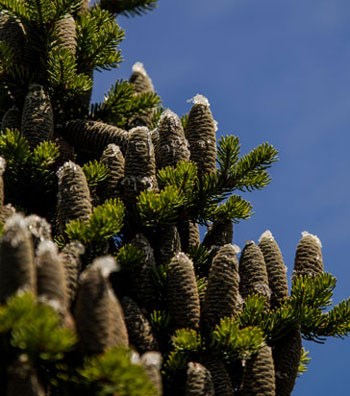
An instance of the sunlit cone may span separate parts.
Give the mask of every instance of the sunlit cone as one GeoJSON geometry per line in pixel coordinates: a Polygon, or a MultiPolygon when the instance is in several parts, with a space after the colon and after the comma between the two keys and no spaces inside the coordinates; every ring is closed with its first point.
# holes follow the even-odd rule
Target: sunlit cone
{"type": "Polygon", "coordinates": [[[270,347],[265,345],[245,363],[240,396],[276,396],[275,383],[275,373],[271,350],[270,347]]]}
{"type": "Polygon", "coordinates": [[[175,255],[181,251],[181,243],[178,231],[176,226],[170,226],[165,226],[160,228],[157,233],[156,256],[156,260],[159,265],[164,265],[168,263],[175,255]]]}
{"type": "Polygon", "coordinates": [[[162,358],[161,354],[157,352],[152,351],[144,353],[141,357],[141,363],[145,369],[146,373],[153,384],[156,392],[154,396],[162,396],[163,392],[162,390],[163,386],[162,385],[161,366],[162,362],[162,358]]]}
{"type": "Polygon", "coordinates": [[[26,38],[24,29],[22,23],[18,20],[12,15],[9,15],[6,11],[2,10],[0,13],[0,41],[4,42],[7,46],[11,49],[12,55],[15,61],[21,61],[24,54],[24,49],[26,38]]]}
{"type": "Polygon", "coordinates": [[[102,164],[106,165],[109,171],[107,178],[101,184],[99,191],[99,195],[104,199],[113,198],[118,195],[118,188],[120,183],[124,176],[124,170],[125,162],[124,157],[120,149],[117,145],[113,144],[109,144],[103,153],[100,160],[102,164]]]}
{"type": "Polygon", "coordinates": [[[25,355],[21,355],[19,359],[11,363],[7,368],[7,383],[6,396],[45,396],[46,393],[42,384],[40,382],[36,370],[29,364],[28,359],[25,355]]]}
{"type": "Polygon", "coordinates": [[[322,245],[320,239],[315,235],[313,235],[305,231],[302,233],[302,237],[297,247],[294,265],[294,275],[307,275],[314,276],[323,273],[324,269],[322,253],[322,245]]]}
{"type": "Polygon", "coordinates": [[[114,295],[108,282],[109,273],[114,270],[115,266],[114,260],[108,257],[103,257],[97,260],[81,274],[80,281],[75,307],[75,317],[78,334],[82,350],[88,354],[98,354],[113,346],[119,345],[125,347],[128,343],[127,332],[121,308],[114,295]]]}
{"type": "Polygon", "coordinates": [[[36,288],[36,279],[34,261],[34,256],[32,240],[23,217],[16,214],[7,220],[4,227],[4,232],[0,242],[0,302],[3,303],[9,297],[16,293],[24,291],[29,291],[35,294],[36,288]]]}
{"type": "Polygon", "coordinates": [[[192,100],[193,106],[189,114],[188,121],[186,127],[186,136],[190,145],[191,159],[197,166],[198,174],[201,175],[216,172],[216,156],[217,152],[216,145],[216,124],[214,120],[210,109],[208,100],[203,95],[196,95],[192,100]]]}
{"type": "Polygon", "coordinates": [[[154,87],[152,81],[148,75],[142,63],[138,62],[133,65],[132,72],[132,74],[129,80],[130,82],[134,87],[135,92],[137,93],[150,92],[154,92],[154,87]]]}
{"type": "Polygon", "coordinates": [[[64,164],[58,171],[58,196],[57,213],[59,229],[60,233],[63,234],[67,223],[71,220],[78,219],[87,220],[91,214],[92,208],[90,194],[86,178],[80,166],[70,161],[64,164]]]}
{"type": "Polygon", "coordinates": [[[60,257],[64,266],[67,289],[68,304],[70,305],[75,299],[78,286],[78,279],[81,269],[81,264],[80,255],[84,254],[84,249],[83,245],[78,242],[72,242],[67,244],[60,253],[60,257]]]}
{"type": "Polygon", "coordinates": [[[31,234],[34,247],[35,251],[41,241],[50,240],[51,238],[51,225],[46,221],[47,220],[36,215],[31,215],[25,218],[25,222],[30,233],[31,234]]]}
{"type": "Polygon", "coordinates": [[[185,396],[214,396],[215,394],[214,387],[211,375],[209,370],[199,363],[193,362],[188,363],[187,375],[185,396]]]}
{"type": "Polygon", "coordinates": [[[214,258],[209,272],[208,281],[205,297],[202,316],[204,323],[208,329],[212,329],[219,323],[222,318],[227,316],[231,317],[236,315],[240,312],[241,299],[239,292],[239,278],[237,252],[236,248],[232,244],[227,244],[220,248],[218,252],[214,258]]]}
{"type": "Polygon", "coordinates": [[[45,91],[44,87],[38,84],[33,84],[29,86],[29,91],[25,98],[21,123],[21,132],[28,140],[29,144],[33,147],[44,141],[53,139],[54,128],[53,111],[48,93],[45,91]]]}
{"type": "Polygon", "coordinates": [[[150,351],[155,351],[159,349],[158,343],[153,333],[151,326],[149,322],[140,308],[133,300],[128,297],[124,297],[122,301],[122,305],[124,313],[125,322],[127,327],[129,338],[130,344],[134,346],[139,353],[144,353],[150,351]]]}
{"type": "Polygon", "coordinates": [[[177,163],[183,160],[189,160],[190,156],[187,139],[185,137],[184,131],[180,120],[178,116],[170,110],[167,110],[162,113],[157,130],[159,135],[156,148],[156,158],[157,168],[160,169],[169,166],[176,166],[177,163]]]}
{"type": "Polygon", "coordinates": [[[181,243],[182,251],[187,252],[192,248],[197,247],[200,243],[200,238],[199,229],[197,224],[191,220],[187,220],[189,221],[181,221],[177,226],[179,232],[181,243]]]}
{"type": "Polygon", "coordinates": [[[263,254],[267,270],[269,285],[271,292],[271,308],[279,307],[288,296],[288,284],[286,272],[287,272],[287,267],[285,266],[281,252],[277,243],[270,231],[265,231],[261,236],[259,240],[259,247],[263,254]]]}
{"type": "Polygon", "coordinates": [[[77,46],[77,36],[75,19],[71,15],[67,14],[60,19],[55,23],[55,32],[57,37],[57,41],[60,48],[68,49],[71,55],[75,57],[77,46]]]}
{"type": "Polygon", "coordinates": [[[214,385],[215,396],[234,396],[234,392],[230,378],[225,366],[219,359],[215,358],[208,358],[203,361],[204,366],[208,369],[211,375],[212,381],[214,385]]]}
{"type": "Polygon", "coordinates": [[[73,146],[66,140],[61,136],[60,135],[56,135],[55,137],[54,135],[54,143],[58,146],[59,152],[59,157],[57,161],[58,164],[61,165],[68,161],[74,161],[75,157],[75,151],[73,146]]]}
{"type": "Polygon", "coordinates": [[[155,292],[153,279],[153,275],[155,267],[155,261],[154,252],[149,242],[145,236],[141,234],[137,234],[130,243],[141,251],[143,255],[143,259],[141,264],[136,266],[133,269],[133,276],[131,288],[134,297],[137,302],[143,307],[150,307],[153,305],[155,292]]]}
{"type": "Polygon", "coordinates": [[[126,201],[130,202],[134,202],[137,196],[144,190],[157,190],[156,170],[154,149],[149,130],[145,127],[138,127],[133,129],[129,133],[130,137],[129,138],[125,158],[125,176],[122,182],[123,188],[123,194],[126,201]]]}
{"type": "Polygon", "coordinates": [[[54,306],[59,312],[65,313],[68,307],[68,303],[67,288],[64,267],[61,258],[58,253],[57,248],[54,242],[47,240],[39,243],[36,253],[37,288],[37,292],[39,300],[54,306]]]}
{"type": "Polygon", "coordinates": [[[221,246],[232,243],[233,235],[233,224],[231,220],[224,220],[226,221],[215,222],[211,224],[208,228],[207,232],[204,237],[202,244],[209,250],[209,254],[210,262],[214,258],[221,246]]]}
{"type": "Polygon", "coordinates": [[[250,295],[255,294],[259,294],[266,297],[267,302],[269,302],[271,293],[269,288],[267,272],[266,266],[264,261],[264,257],[259,247],[252,241],[248,241],[245,246],[241,254],[239,266],[240,284],[240,291],[241,295],[244,299],[250,295]]]}
{"type": "Polygon", "coordinates": [[[10,129],[15,129],[20,130],[22,117],[22,113],[20,111],[17,106],[14,105],[3,115],[1,123],[1,130],[10,129]]]}
{"type": "Polygon", "coordinates": [[[168,268],[167,298],[169,311],[174,329],[187,328],[198,329],[200,317],[200,304],[193,264],[191,260],[183,253],[178,253],[171,261],[168,268]]]}
{"type": "Polygon", "coordinates": [[[275,370],[276,396],[290,396],[294,387],[298,371],[302,349],[302,342],[300,330],[295,329],[275,343],[272,350],[275,370]]]}
{"type": "Polygon", "coordinates": [[[65,139],[75,147],[77,147],[81,150],[90,153],[101,155],[108,145],[112,143],[118,145],[124,152],[126,147],[128,138],[128,133],[125,131],[117,127],[97,121],[81,120],[73,120],[67,122],[62,130],[62,134],[65,139]]]}

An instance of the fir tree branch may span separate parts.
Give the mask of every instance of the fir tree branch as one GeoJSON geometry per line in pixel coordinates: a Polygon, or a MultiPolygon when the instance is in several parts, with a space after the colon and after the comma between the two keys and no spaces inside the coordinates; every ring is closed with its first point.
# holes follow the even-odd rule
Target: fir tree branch
{"type": "Polygon", "coordinates": [[[101,8],[109,11],[116,14],[120,14],[128,17],[132,16],[141,15],[145,13],[154,9],[157,5],[157,0],[122,0],[118,1],[114,0],[101,0],[100,2],[101,8]]]}

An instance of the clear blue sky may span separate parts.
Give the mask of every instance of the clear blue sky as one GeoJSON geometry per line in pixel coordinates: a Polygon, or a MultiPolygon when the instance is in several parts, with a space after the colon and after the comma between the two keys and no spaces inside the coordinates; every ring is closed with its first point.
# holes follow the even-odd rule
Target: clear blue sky
{"type": "MultiPolygon", "coordinates": [[[[273,181],[265,190],[245,195],[254,204],[255,216],[235,228],[234,242],[242,247],[247,239],[256,240],[265,229],[270,229],[281,246],[290,275],[293,266],[294,252],[302,231],[306,230],[319,236],[322,240],[325,268],[339,279],[334,299],[335,303],[350,295],[350,259],[347,253],[350,243],[350,190],[349,181],[350,158],[348,151],[350,140],[350,0],[180,0],[172,1],[160,0],[156,11],[145,16],[132,19],[120,18],[119,23],[126,31],[126,39],[122,46],[125,61],[119,70],[96,75],[95,100],[101,99],[115,79],[129,77],[132,64],[137,61],[143,62],[166,106],[181,115],[189,110],[190,105],[185,101],[200,92],[209,98],[214,116],[219,123],[219,134],[234,134],[240,136],[243,153],[267,140],[280,151],[280,160],[271,170],[273,181]]],[[[350,341],[328,340],[325,345],[304,344],[311,352],[312,360],[307,373],[299,379],[293,396],[350,396],[349,368],[350,364],[350,341]]]]}

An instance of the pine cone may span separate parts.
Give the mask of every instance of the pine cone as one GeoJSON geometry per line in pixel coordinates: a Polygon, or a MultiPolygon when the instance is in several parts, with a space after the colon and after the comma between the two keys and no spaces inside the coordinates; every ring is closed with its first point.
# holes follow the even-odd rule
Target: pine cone
{"type": "Polygon", "coordinates": [[[55,31],[59,47],[60,48],[68,49],[72,56],[75,57],[76,53],[77,45],[77,39],[76,24],[74,19],[71,15],[67,14],[60,19],[55,23],[55,31]]]}
{"type": "Polygon", "coordinates": [[[34,147],[44,141],[51,140],[53,137],[54,128],[53,111],[48,93],[45,91],[44,87],[38,84],[30,84],[28,93],[25,98],[24,103],[21,124],[21,132],[28,140],[31,147],[34,147]]]}
{"type": "Polygon", "coordinates": [[[241,254],[239,267],[240,283],[240,292],[243,299],[253,294],[259,294],[266,297],[267,302],[269,302],[271,293],[269,288],[268,281],[267,271],[263,255],[259,247],[252,241],[248,241],[245,246],[241,254]]]}
{"type": "Polygon", "coordinates": [[[202,95],[196,95],[192,100],[194,104],[189,114],[185,132],[190,146],[191,159],[197,166],[199,176],[209,173],[216,172],[216,156],[217,152],[216,145],[216,125],[211,112],[210,109],[208,100],[202,95]]]}
{"type": "Polygon", "coordinates": [[[154,335],[150,324],[138,305],[131,299],[125,296],[122,301],[122,305],[124,313],[125,321],[128,332],[130,344],[134,346],[139,353],[144,353],[150,351],[154,351],[159,350],[159,346],[157,341],[154,335]]]}
{"type": "Polygon", "coordinates": [[[90,194],[86,178],[80,166],[69,161],[62,166],[57,173],[58,175],[58,202],[57,206],[58,216],[59,232],[63,234],[67,223],[72,220],[77,219],[87,220],[91,214],[92,208],[90,194]]]}
{"type": "Polygon", "coordinates": [[[54,143],[58,146],[59,152],[59,157],[57,161],[57,164],[61,166],[66,162],[69,161],[73,161],[74,163],[75,157],[75,151],[73,146],[61,136],[60,135],[56,135],[55,137],[54,135],[54,143]]]}
{"type": "Polygon", "coordinates": [[[234,396],[234,392],[230,378],[228,373],[223,363],[219,360],[215,358],[206,358],[203,363],[209,371],[211,375],[214,386],[215,392],[215,396],[234,396]]]}
{"type": "Polygon", "coordinates": [[[154,87],[152,81],[148,75],[142,63],[138,62],[133,65],[132,72],[132,74],[129,80],[129,81],[133,86],[136,93],[153,92],[154,92],[154,87]]]}
{"type": "Polygon", "coordinates": [[[6,299],[18,292],[23,291],[29,291],[35,294],[36,288],[36,283],[33,246],[31,237],[26,225],[24,218],[20,215],[16,214],[7,220],[4,227],[4,233],[0,242],[0,303],[4,303],[6,299]]]}
{"type": "Polygon", "coordinates": [[[161,365],[162,361],[162,357],[160,353],[156,352],[147,352],[141,356],[141,363],[145,369],[146,373],[153,384],[155,388],[156,392],[153,396],[162,396],[163,392],[162,391],[163,385],[162,387],[161,365]]]}
{"type": "Polygon", "coordinates": [[[186,328],[199,329],[200,314],[200,303],[194,270],[192,261],[183,253],[179,253],[170,262],[168,270],[168,275],[167,296],[169,312],[172,319],[174,329],[186,328]]]}
{"type": "Polygon", "coordinates": [[[303,232],[302,237],[297,247],[294,265],[294,275],[305,275],[314,276],[320,274],[324,272],[324,268],[322,254],[322,246],[321,242],[318,237],[307,232],[303,232]]]}
{"type": "Polygon", "coordinates": [[[188,161],[190,157],[190,153],[187,140],[185,137],[184,131],[180,120],[178,116],[170,110],[167,110],[162,113],[157,130],[159,135],[159,137],[156,148],[156,156],[157,170],[169,166],[176,166],[177,163],[184,160],[188,161]]]}
{"type": "Polygon", "coordinates": [[[247,361],[244,370],[240,395],[243,396],[276,396],[275,387],[275,374],[271,350],[271,348],[265,345],[254,355],[247,361]]]}
{"type": "Polygon", "coordinates": [[[36,250],[40,242],[46,240],[51,240],[51,225],[46,221],[47,220],[36,215],[31,215],[25,218],[25,222],[30,233],[32,238],[34,249],[35,250],[36,250]]]}
{"type": "Polygon", "coordinates": [[[214,386],[212,381],[212,377],[208,369],[207,369],[199,363],[191,362],[188,364],[185,396],[215,396],[214,386]]]}
{"type": "Polygon", "coordinates": [[[14,105],[3,115],[1,123],[1,130],[10,129],[15,129],[20,130],[21,126],[22,114],[18,108],[18,107],[14,105]]]}
{"type": "Polygon", "coordinates": [[[235,248],[232,244],[227,244],[220,248],[211,265],[208,278],[208,283],[205,296],[203,311],[203,321],[207,329],[213,329],[220,321],[224,317],[231,317],[237,315],[240,310],[241,298],[239,294],[239,279],[237,253],[235,248]]]}
{"type": "Polygon", "coordinates": [[[23,60],[25,41],[26,41],[25,32],[22,23],[18,20],[12,15],[10,15],[5,11],[3,9],[0,13],[0,41],[5,42],[12,51],[14,58],[15,63],[19,63],[23,60]]]}
{"type": "Polygon", "coordinates": [[[0,212],[1,212],[4,206],[4,184],[3,175],[5,171],[6,167],[6,162],[4,158],[2,157],[0,157],[0,212]]]}
{"type": "Polygon", "coordinates": [[[189,221],[185,221],[178,223],[177,227],[179,232],[181,243],[182,251],[186,252],[186,253],[192,248],[197,247],[200,243],[200,237],[198,225],[193,221],[191,220],[187,220],[189,221]]]}
{"type": "Polygon", "coordinates": [[[288,296],[288,283],[286,274],[287,268],[284,263],[282,255],[278,245],[270,231],[265,231],[261,236],[259,240],[259,247],[263,254],[267,270],[269,285],[271,292],[271,309],[280,306],[285,301],[288,296]]]}
{"type": "Polygon", "coordinates": [[[166,226],[162,227],[158,230],[156,238],[157,242],[156,247],[157,248],[156,255],[156,260],[159,265],[163,265],[168,264],[175,255],[181,251],[181,244],[179,234],[176,226],[170,226],[166,226]]]}

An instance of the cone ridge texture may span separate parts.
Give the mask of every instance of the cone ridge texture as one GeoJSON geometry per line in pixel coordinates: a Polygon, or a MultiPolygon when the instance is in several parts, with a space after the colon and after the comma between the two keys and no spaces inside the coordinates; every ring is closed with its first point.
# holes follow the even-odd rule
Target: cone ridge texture
{"type": "Polygon", "coordinates": [[[136,93],[154,92],[154,89],[152,81],[143,67],[142,63],[138,63],[134,65],[133,69],[134,69],[129,81],[133,86],[136,93]]]}
{"type": "Polygon", "coordinates": [[[59,179],[58,188],[58,203],[57,208],[58,214],[59,230],[62,235],[66,225],[69,221],[77,219],[86,220],[91,215],[92,209],[90,194],[86,178],[80,166],[71,162],[67,162],[59,169],[58,174],[59,179]]]}
{"type": "Polygon", "coordinates": [[[152,331],[151,325],[141,310],[137,303],[128,297],[124,297],[122,301],[122,305],[124,313],[125,321],[128,332],[130,344],[134,346],[139,353],[144,353],[150,351],[155,351],[159,349],[158,343],[152,331]]]}
{"type": "Polygon", "coordinates": [[[294,275],[307,275],[314,276],[324,272],[324,268],[321,247],[319,242],[316,237],[310,234],[307,234],[302,237],[297,247],[294,265],[294,275]]]}
{"type": "Polygon", "coordinates": [[[31,84],[29,90],[25,98],[21,123],[21,132],[28,140],[29,144],[33,147],[44,141],[53,139],[54,124],[53,113],[50,99],[43,86],[36,84],[31,84]]]}
{"type": "Polygon", "coordinates": [[[126,148],[128,136],[127,132],[119,128],[99,121],[77,120],[73,120],[67,122],[62,132],[64,136],[73,146],[77,146],[81,150],[92,153],[101,154],[108,144],[114,143],[120,147],[123,152],[126,148]]]}
{"type": "Polygon", "coordinates": [[[192,248],[197,247],[200,243],[200,237],[198,225],[193,221],[191,220],[187,220],[189,221],[180,222],[178,225],[178,229],[180,237],[181,243],[182,251],[187,252],[192,248]]]}
{"type": "Polygon", "coordinates": [[[270,291],[268,281],[267,271],[263,255],[259,247],[252,241],[248,241],[245,246],[242,252],[239,265],[240,285],[240,293],[243,298],[244,299],[250,295],[255,294],[263,295],[269,302],[270,296],[270,291]]]}
{"type": "Polygon", "coordinates": [[[19,291],[29,291],[35,294],[36,288],[36,281],[33,246],[31,237],[27,229],[23,218],[19,215],[15,215],[6,222],[4,229],[4,233],[0,242],[0,300],[2,304],[6,299],[19,291]]]}
{"type": "Polygon", "coordinates": [[[122,314],[115,297],[113,296],[109,285],[99,268],[95,268],[91,266],[82,273],[80,286],[78,291],[75,309],[75,315],[77,330],[83,351],[89,354],[98,354],[115,345],[126,346],[128,342],[127,332],[124,321],[123,316],[118,318],[117,316],[122,314]]]}
{"type": "Polygon", "coordinates": [[[131,130],[125,157],[125,176],[122,182],[125,199],[133,201],[143,190],[157,190],[156,169],[154,147],[152,142],[150,133],[146,127],[138,127],[131,130]]]}
{"type": "Polygon", "coordinates": [[[125,162],[124,157],[121,151],[117,145],[113,144],[109,144],[102,154],[101,159],[101,163],[108,167],[109,171],[108,175],[105,181],[101,182],[101,195],[104,199],[113,198],[118,195],[118,188],[119,182],[123,179],[124,175],[124,170],[125,162]]]}
{"type": "Polygon", "coordinates": [[[186,130],[186,136],[190,145],[191,159],[197,166],[199,176],[209,173],[212,173],[216,171],[216,156],[217,152],[216,145],[216,129],[214,120],[209,106],[202,104],[194,104],[189,114],[186,130]]]}
{"type": "Polygon", "coordinates": [[[220,248],[217,254],[214,258],[209,273],[208,280],[203,309],[203,316],[204,322],[209,329],[213,329],[218,324],[222,318],[227,316],[231,317],[238,313],[240,301],[239,290],[239,285],[238,262],[235,249],[230,243],[220,248]]]}
{"type": "Polygon", "coordinates": [[[215,394],[214,387],[211,376],[209,370],[199,363],[193,362],[188,363],[186,387],[185,396],[214,396],[215,394]]]}
{"type": "Polygon", "coordinates": [[[46,241],[51,240],[51,225],[46,221],[47,220],[36,215],[31,215],[27,217],[26,216],[25,221],[26,225],[31,235],[33,243],[34,249],[36,250],[38,246],[41,241],[46,241]]]}
{"type": "Polygon", "coordinates": [[[175,255],[181,251],[181,243],[179,234],[176,226],[165,226],[159,229],[157,240],[157,261],[158,265],[163,265],[168,263],[175,255]]]}
{"type": "Polygon", "coordinates": [[[37,293],[40,300],[50,303],[51,302],[58,303],[58,307],[60,311],[65,312],[68,306],[67,290],[66,283],[65,272],[61,258],[58,254],[56,246],[52,241],[44,241],[39,244],[37,251],[36,263],[37,275],[37,293]]]}
{"type": "Polygon", "coordinates": [[[0,16],[0,40],[6,43],[12,51],[15,60],[19,61],[23,56],[25,39],[25,35],[24,31],[23,26],[16,18],[10,15],[3,11],[1,11],[0,16]]]}
{"type": "Polygon", "coordinates": [[[154,396],[162,396],[163,393],[162,378],[160,370],[161,368],[161,354],[157,352],[151,351],[152,352],[147,352],[143,354],[141,358],[141,362],[145,370],[148,377],[154,386],[156,392],[154,396]]]}
{"type": "Polygon", "coordinates": [[[12,106],[3,116],[1,123],[1,130],[10,129],[15,129],[20,130],[21,124],[22,114],[18,108],[16,107],[18,106],[12,106]]]}
{"type": "Polygon", "coordinates": [[[265,345],[254,355],[246,362],[242,382],[242,388],[240,394],[242,396],[276,396],[275,385],[275,374],[271,350],[271,348],[265,345]]]}
{"type": "Polygon", "coordinates": [[[54,141],[57,146],[58,146],[59,152],[59,157],[57,162],[61,165],[68,161],[74,161],[75,157],[75,151],[73,146],[66,140],[61,136],[59,135],[54,137],[54,141]]]}
{"type": "Polygon", "coordinates": [[[234,392],[230,378],[228,373],[223,363],[219,360],[215,358],[209,358],[204,361],[204,365],[210,372],[214,386],[215,392],[215,396],[234,396],[234,392]]]}
{"type": "Polygon", "coordinates": [[[233,237],[233,224],[231,220],[226,221],[214,222],[209,228],[203,240],[203,244],[206,248],[210,249],[214,247],[220,247],[227,244],[231,244],[233,237]]]}
{"type": "Polygon", "coordinates": [[[43,387],[40,383],[36,371],[26,362],[24,363],[19,360],[14,361],[7,369],[7,387],[6,396],[45,396],[46,394],[43,387]]]}
{"type": "Polygon", "coordinates": [[[157,129],[158,131],[159,137],[156,148],[156,156],[157,168],[160,169],[169,166],[176,166],[177,163],[184,160],[188,161],[190,157],[190,153],[187,140],[179,117],[174,113],[167,109],[162,115],[157,129]]]}
{"type": "Polygon", "coordinates": [[[302,342],[300,330],[295,329],[275,343],[272,351],[275,369],[276,396],[290,396],[294,387],[298,372],[302,349],[302,342]]]}
{"type": "Polygon", "coordinates": [[[68,14],[64,16],[60,20],[56,22],[55,27],[58,43],[61,49],[62,48],[68,49],[71,55],[75,57],[77,45],[77,39],[76,24],[74,18],[68,14]]]}
{"type": "Polygon", "coordinates": [[[175,329],[186,328],[198,329],[200,317],[200,303],[194,270],[192,261],[183,253],[179,253],[170,262],[168,270],[168,280],[167,295],[169,312],[173,322],[173,326],[175,329]]]}
{"type": "Polygon", "coordinates": [[[3,175],[5,171],[6,166],[6,162],[4,158],[2,157],[0,157],[0,212],[2,212],[4,205],[4,182],[3,175]]]}
{"type": "Polygon", "coordinates": [[[262,237],[259,243],[259,247],[263,254],[267,270],[270,290],[271,290],[271,308],[279,307],[288,296],[288,292],[287,269],[284,263],[282,255],[278,245],[274,238],[268,237],[262,237]]]}

